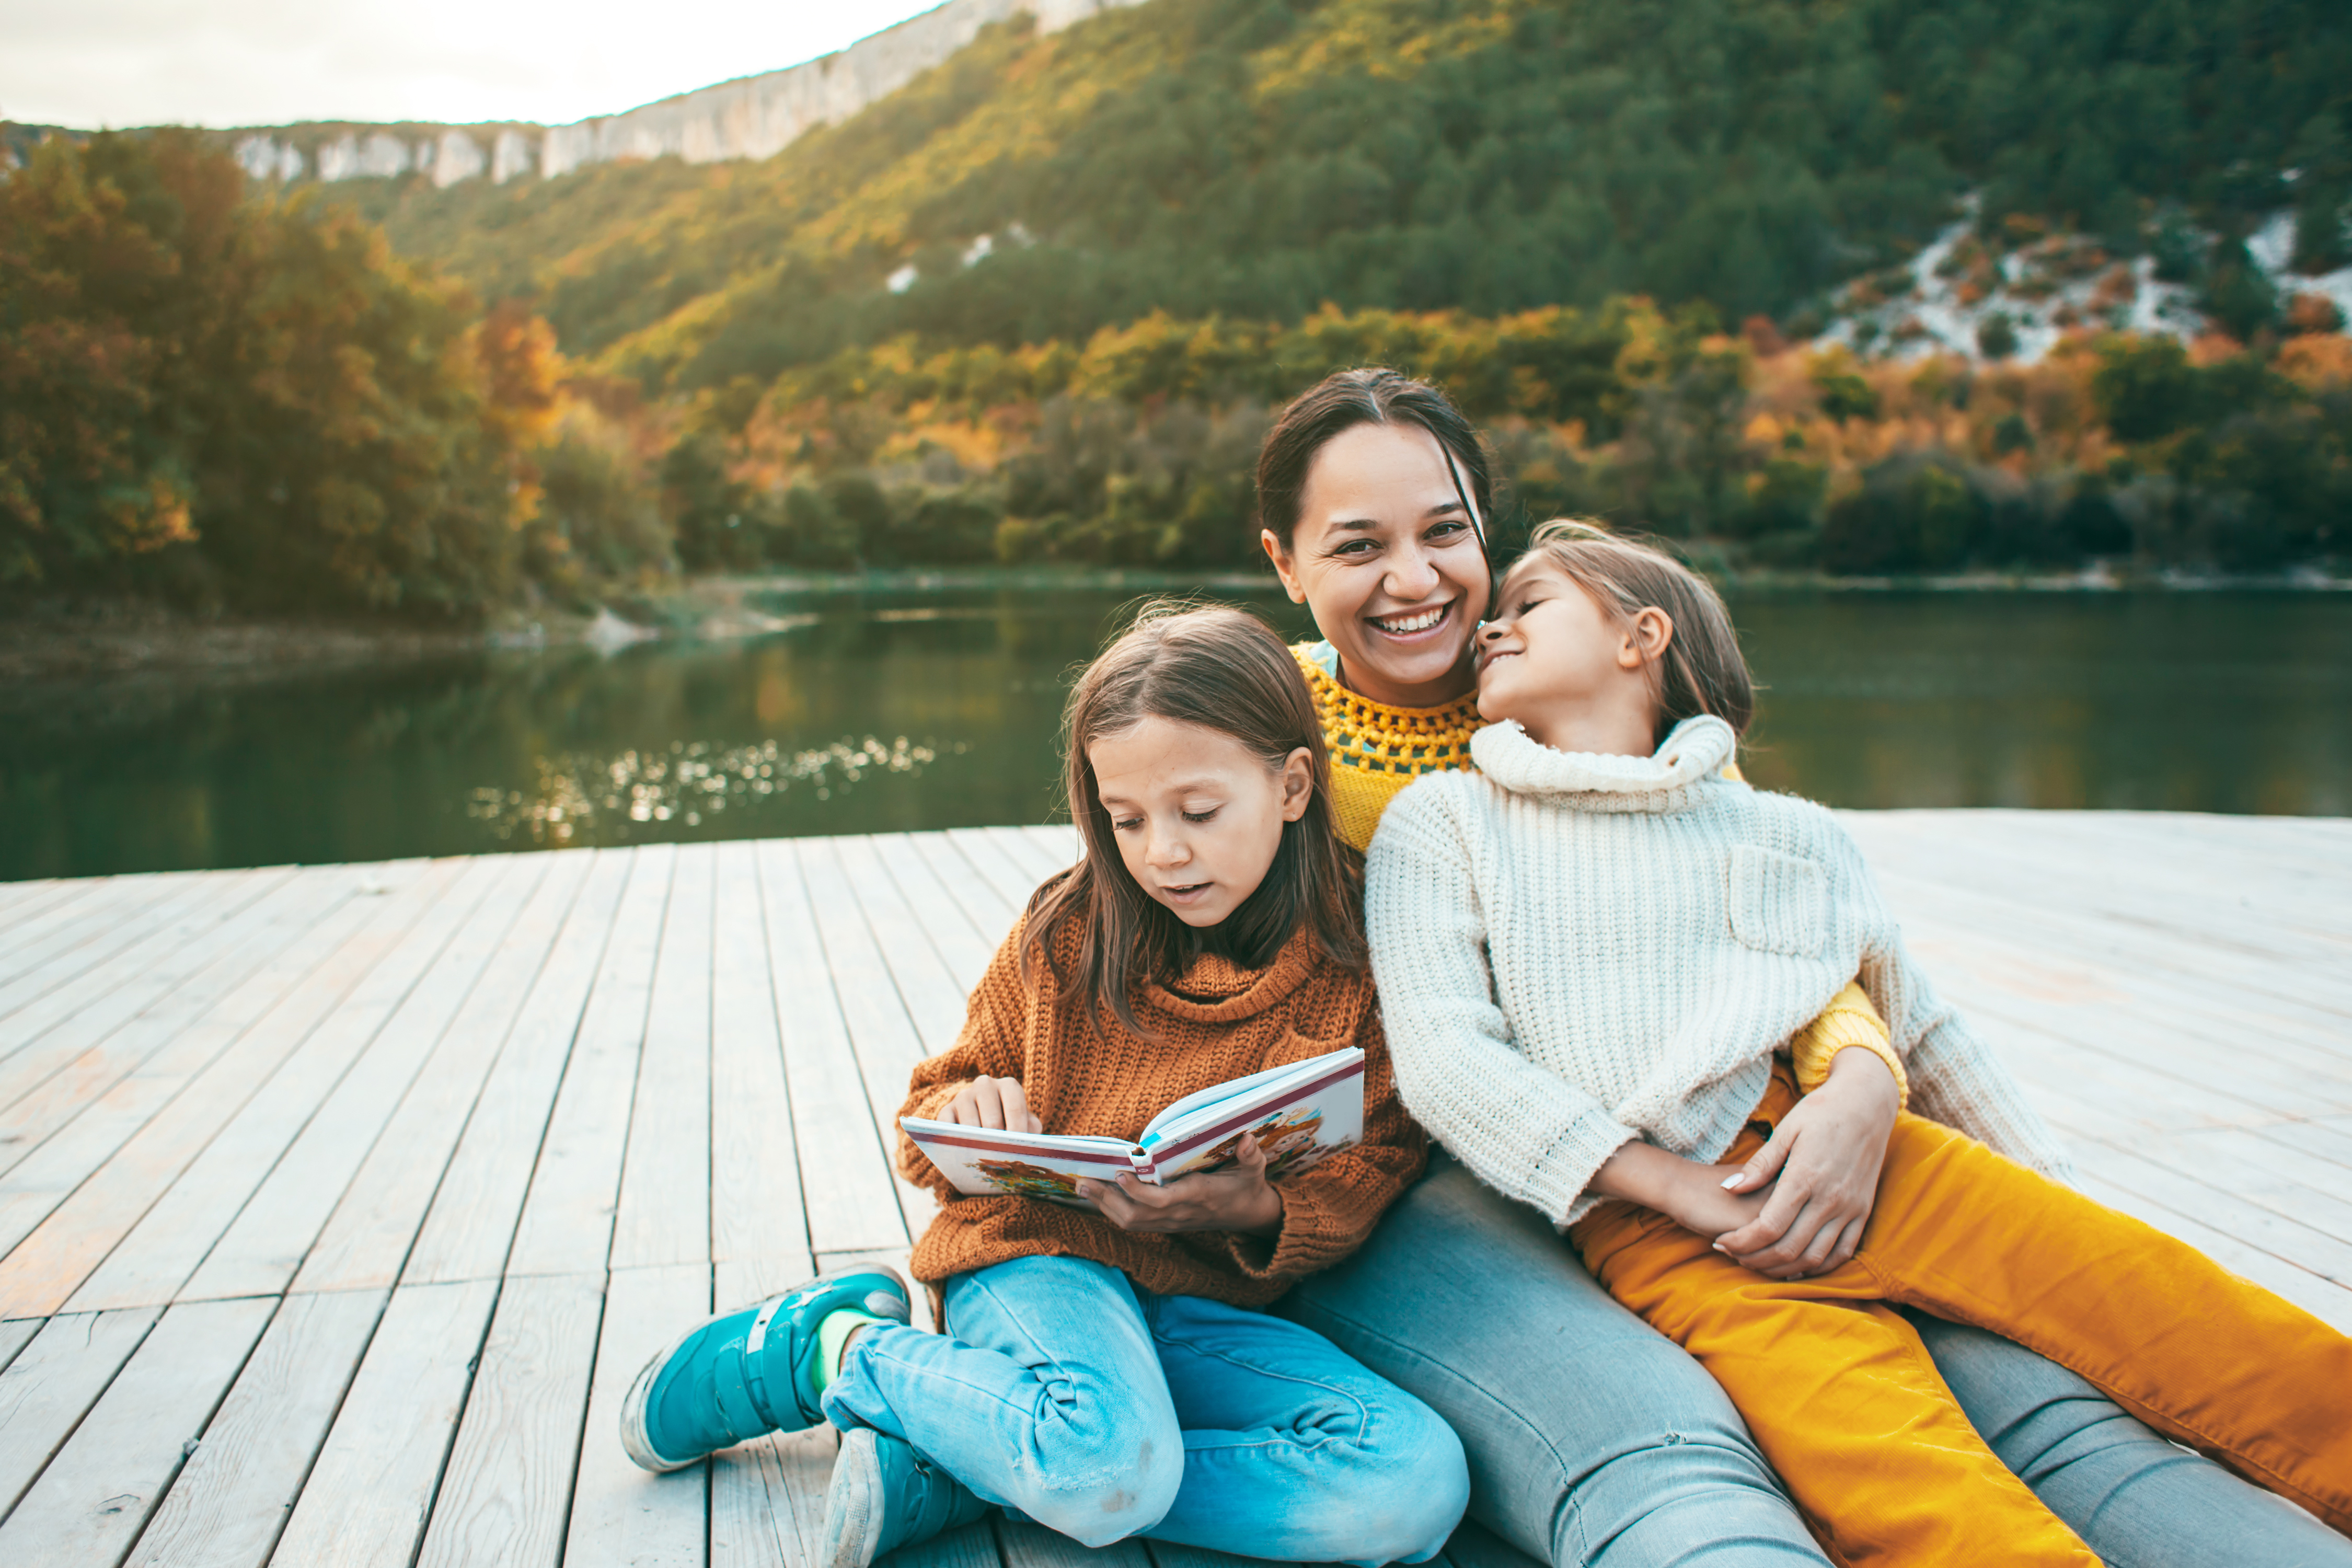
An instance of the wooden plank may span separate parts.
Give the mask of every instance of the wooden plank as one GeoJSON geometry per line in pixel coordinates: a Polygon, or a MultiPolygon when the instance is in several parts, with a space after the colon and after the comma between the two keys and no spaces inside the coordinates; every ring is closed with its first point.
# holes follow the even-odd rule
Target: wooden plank
{"type": "Polygon", "coordinates": [[[611,1277],[572,1498],[563,1561],[566,1568],[702,1568],[706,1561],[708,1466],[700,1465],[658,1476],[638,1469],[622,1449],[618,1436],[619,1407],[631,1383],[646,1360],[711,1311],[709,1267],[690,1264],[615,1271],[611,1277]]]}
{"type": "Polygon", "coordinates": [[[102,876],[77,879],[41,879],[0,884],[0,935],[19,928],[29,930],[34,920],[64,915],[73,904],[98,892],[116,879],[102,876]]]}
{"type": "MultiPolygon", "coordinates": [[[[198,889],[174,920],[144,931],[142,940],[92,967],[73,971],[73,984],[47,987],[7,1003],[11,1010],[0,1019],[0,1059],[64,1026],[84,1044],[99,1039],[170,994],[242,938],[276,897],[287,896],[302,879],[289,868],[247,873],[219,896],[202,896],[198,889]]],[[[30,987],[38,974],[20,977],[19,985],[30,987]]],[[[0,1084],[0,1096],[13,1100],[15,1092],[0,1084]]]]}
{"type": "Polygon", "coordinates": [[[470,1117],[404,1271],[404,1281],[422,1282],[498,1277],[507,1259],[556,1094],[614,922],[630,868],[625,855],[598,854],[470,1117]]]}
{"type": "Polygon", "coordinates": [[[523,858],[546,863],[545,876],[487,964],[480,980],[411,1085],[295,1278],[297,1289],[362,1289],[391,1285],[397,1279],[466,1121],[593,861],[585,854],[559,852],[523,858]]]}
{"type": "Polygon", "coordinates": [[[0,1370],[4,1370],[45,1324],[43,1320],[0,1321],[0,1370]]]}
{"type": "Polygon", "coordinates": [[[0,1516],[12,1510],[155,1324],[161,1310],[148,1309],[114,1313],[61,1316],[33,1324],[39,1331],[0,1375],[0,1516]]]}
{"type": "MultiPolygon", "coordinates": [[[[373,910],[373,901],[347,900],[339,909],[317,902],[286,908],[212,968],[160,1005],[86,1046],[73,1030],[59,1030],[0,1063],[0,1078],[14,1101],[0,1112],[0,1173],[15,1173],[29,1160],[62,1182],[67,1172],[85,1173],[129,1138],[200,1072],[278,1007],[282,996],[318,965],[331,962],[333,945],[373,910]]],[[[0,1180],[0,1188],[13,1189],[35,1179],[30,1170],[0,1180]]]]}
{"type": "Polygon", "coordinates": [[[419,1568],[469,1568],[479,1563],[520,1568],[558,1563],[604,1301],[603,1275],[528,1277],[509,1281],[504,1289],[425,1538],[419,1568]]]}
{"type": "Polygon", "coordinates": [[[966,988],[950,971],[930,931],[931,922],[919,916],[894,880],[871,838],[845,838],[833,841],[846,885],[865,916],[867,928],[911,1023],[924,1058],[951,1047],[964,1022],[966,988]]]}
{"type": "Polygon", "coordinates": [[[994,1521],[997,1541],[1005,1568],[1153,1568],[1142,1541],[1131,1539],[1100,1550],[1085,1548],[1069,1538],[1028,1521],[1001,1517],[994,1521]]]}
{"type": "MultiPolygon", "coordinates": [[[[811,838],[797,845],[803,878],[864,1087],[876,1133],[885,1150],[896,1147],[896,1110],[904,1101],[911,1070],[928,1053],[901,1000],[831,842],[811,838]]],[[[932,1195],[893,1173],[894,1184],[908,1237],[919,1234],[937,1208],[932,1195]]]]}
{"type": "Polygon", "coordinates": [[[376,913],[270,1016],[272,1021],[307,1012],[299,1000],[304,990],[330,998],[331,1010],[169,1186],[67,1303],[67,1310],[100,1310],[171,1300],[399,1004],[446,938],[448,927],[429,918],[464,869],[455,862],[441,866],[405,894],[377,901],[376,913]]]}
{"type": "MultiPolygon", "coordinates": [[[[1003,900],[1009,910],[1015,911],[1024,909],[1042,878],[1030,875],[1025,862],[1010,854],[999,836],[1006,829],[949,829],[945,836],[954,848],[1003,900]]],[[[1010,930],[1010,915],[999,924],[1002,930],[1010,930]]]]}
{"type": "Polygon", "coordinates": [[[89,885],[77,899],[70,896],[36,922],[10,922],[0,945],[0,1014],[14,1010],[11,995],[22,998],[41,993],[16,989],[14,983],[32,972],[52,966],[52,986],[136,941],[138,922],[160,923],[170,906],[210,894],[199,885],[148,875],[108,878],[89,885]]]}
{"type": "Polygon", "coordinates": [[[400,1287],[395,1289],[270,1560],[292,1568],[329,1563],[340,1568],[408,1568],[418,1545],[499,1289],[496,1280],[400,1287]]]}
{"type": "Polygon", "coordinates": [[[614,1269],[709,1262],[710,1085],[714,846],[698,843],[680,847],[656,971],[615,1215],[611,1258],[614,1269]]]}
{"type": "MultiPolygon", "coordinates": [[[[2083,1173],[2135,1194],[2140,1204],[2152,1205],[2233,1238],[2237,1244],[2324,1279],[2339,1289],[2352,1288],[2352,1248],[2306,1226],[2222,1194],[2160,1162],[2151,1161],[2093,1141],[2077,1142],[2073,1152],[2083,1173]]],[[[2284,1277],[2273,1274],[2261,1279],[2267,1287],[2289,1295],[2275,1280],[2284,1277]]]]}
{"type": "Polygon", "coordinates": [[[1009,893],[983,871],[950,833],[908,834],[908,840],[923,859],[949,897],[954,900],[991,955],[1010,930],[1015,917],[1025,906],[1028,891],[1017,887],[1009,893]]]}
{"type": "Polygon", "coordinates": [[[441,947],[365,1051],[300,1132],[181,1292],[181,1299],[213,1299],[281,1292],[287,1288],[393,1114],[507,935],[544,868],[531,857],[497,855],[467,861],[464,879],[427,917],[434,932],[415,939],[428,943],[437,935],[441,947]]]}
{"type": "MultiPolygon", "coordinates": [[[[962,858],[948,849],[940,835],[878,835],[867,841],[940,958],[960,1001],[983,973],[1009,923],[1004,917],[992,917],[985,927],[967,911],[966,899],[980,897],[980,879],[962,858]],[[946,852],[944,873],[925,851],[933,844],[946,852]],[[960,889],[949,886],[951,874],[966,886],[960,889]]],[[[987,890],[987,903],[995,905],[992,890],[987,890]]]]}
{"type": "Polygon", "coordinates": [[[15,1563],[110,1564],[121,1560],[176,1475],[276,1309],[272,1299],[183,1304],[169,1310],[0,1528],[0,1560],[15,1563]]]}
{"type": "Polygon", "coordinates": [[[129,1559],[129,1568],[258,1568],[270,1555],[383,1310],[387,1291],[290,1296],[277,1313],[129,1559]]]}
{"type": "Polygon", "coordinates": [[[804,1568],[818,1562],[826,1492],[838,1445],[837,1433],[827,1424],[803,1432],[770,1436],[710,1458],[709,1568],[804,1568]]]}
{"type": "Polygon", "coordinates": [[[373,901],[342,904],[293,943],[279,963],[268,964],[60,1133],[0,1181],[0,1245],[14,1245],[0,1265],[0,1317],[46,1316],[61,1305],[304,1038],[356,976],[338,971],[315,990],[299,981],[375,907],[373,901]]]}
{"type": "Polygon", "coordinates": [[[1064,853],[1060,844],[1025,827],[997,827],[984,830],[995,845],[1024,871],[1034,887],[1075,863],[1077,856],[1064,853]]]}
{"type": "Polygon", "coordinates": [[[756,847],[768,945],[766,959],[778,1000],[782,1049],[810,1246],[817,1252],[903,1246],[909,1236],[899,1211],[887,1148],[879,1135],[817,929],[795,846],[786,841],[766,841],[756,847]]]}
{"type": "Polygon", "coordinates": [[[715,1300],[721,1303],[760,1299],[793,1285],[811,1273],[808,1221],[803,1201],[791,1099],[786,1082],[777,1000],[772,982],[757,852],[751,843],[722,846],[716,867],[713,939],[709,1196],[712,1258],[717,1267],[715,1300]]]}
{"type": "Polygon", "coordinates": [[[1001,1562],[994,1531],[990,1521],[984,1520],[896,1552],[889,1558],[890,1568],[999,1568],[1001,1562]]]}
{"type": "Polygon", "coordinates": [[[630,879],[566,1068],[506,1267],[508,1275],[601,1273],[606,1268],[631,1108],[649,1007],[654,966],[675,864],[675,851],[666,845],[629,850],[630,879]]]}
{"type": "MultiPolygon", "coordinates": [[[[89,1049],[128,1029],[148,1042],[145,1050],[228,994],[257,967],[299,935],[311,915],[331,906],[352,886],[345,875],[323,869],[309,879],[291,875],[278,878],[238,909],[165,947],[176,931],[159,932],[156,944],[118,964],[103,964],[72,985],[0,1023],[0,1037],[20,1025],[23,1033],[0,1044],[0,1105],[11,1108],[89,1049]]],[[[28,1146],[20,1136],[8,1146],[19,1156],[28,1146]]]]}

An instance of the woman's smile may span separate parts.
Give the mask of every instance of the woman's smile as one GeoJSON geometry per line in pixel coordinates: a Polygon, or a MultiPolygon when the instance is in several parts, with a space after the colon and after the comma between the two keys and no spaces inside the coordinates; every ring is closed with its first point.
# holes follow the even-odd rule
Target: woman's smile
{"type": "Polygon", "coordinates": [[[1457,600],[1449,600],[1443,604],[1403,612],[1364,616],[1366,623],[1387,638],[1399,641],[1441,638],[1448,635],[1457,600]]]}

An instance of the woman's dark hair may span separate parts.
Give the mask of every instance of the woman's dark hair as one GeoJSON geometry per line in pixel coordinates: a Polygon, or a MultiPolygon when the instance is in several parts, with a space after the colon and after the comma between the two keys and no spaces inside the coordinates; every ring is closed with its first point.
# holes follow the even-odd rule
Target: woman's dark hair
{"type": "Polygon", "coordinates": [[[1589,520],[1554,519],[1536,528],[1530,546],[1510,570],[1538,562],[1552,566],[1585,590],[1606,613],[1622,621],[1647,607],[1660,608],[1674,625],[1671,640],[1654,669],[1658,712],[1652,743],[1660,745],[1675,724],[1703,712],[1721,717],[1742,737],[1754,714],[1754,686],[1726,605],[1707,581],[1658,546],[1643,540],[1621,536],[1589,520]]]}
{"type": "Polygon", "coordinates": [[[1032,982],[1040,957],[1060,985],[1070,981],[1053,965],[1054,941],[1064,921],[1075,921],[1081,934],[1076,981],[1082,1005],[1107,1005],[1122,1026],[1141,1034],[1129,994],[1138,980],[1174,980],[1195,955],[1213,950],[1248,969],[1268,964],[1302,924],[1308,924],[1326,956],[1351,968],[1367,962],[1359,912],[1361,867],[1333,829],[1326,746],[1318,712],[1292,653],[1266,625],[1241,610],[1159,602],[1143,607],[1133,625],[1087,667],[1069,697],[1063,732],[1069,808],[1085,845],[1080,864],[1038,888],[1028,904],[1022,970],[1032,982]],[[1258,888],[1216,928],[1197,931],[1145,892],[1125,868],[1109,814],[1102,805],[1088,747],[1154,717],[1228,735],[1276,771],[1302,747],[1309,752],[1310,795],[1302,817],[1285,824],[1276,855],[1258,888]]]}
{"type": "Polygon", "coordinates": [[[1255,475],[1259,527],[1273,532],[1288,551],[1298,522],[1303,494],[1315,458],[1328,442],[1348,430],[1363,424],[1410,425],[1429,432],[1449,458],[1457,495],[1475,509],[1471,522],[1491,563],[1492,478],[1486,454],[1472,424],[1440,389],[1387,368],[1365,367],[1334,373],[1293,401],[1282,412],[1262,445],[1255,475]]]}

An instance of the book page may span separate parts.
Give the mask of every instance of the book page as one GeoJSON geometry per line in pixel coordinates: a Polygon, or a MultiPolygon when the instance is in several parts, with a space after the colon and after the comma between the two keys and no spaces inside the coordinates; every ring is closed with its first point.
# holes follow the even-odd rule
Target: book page
{"type": "Polygon", "coordinates": [[[1163,1120],[1157,1132],[1145,1135],[1160,1183],[1228,1164],[1242,1136],[1254,1133],[1266,1154],[1269,1182],[1304,1171],[1337,1150],[1360,1144],[1363,1134],[1362,1051],[1351,1047],[1235,1082],[1256,1085],[1244,1093],[1217,1099],[1182,1115],[1163,1120]]]}
{"type": "Polygon", "coordinates": [[[1080,1179],[1114,1181],[1119,1173],[1135,1169],[1129,1144],[1119,1140],[1003,1131],[908,1117],[900,1124],[958,1191],[972,1195],[1015,1195],[1035,1197],[1090,1210],[1095,1206],[1077,1197],[1076,1187],[1080,1179]]]}

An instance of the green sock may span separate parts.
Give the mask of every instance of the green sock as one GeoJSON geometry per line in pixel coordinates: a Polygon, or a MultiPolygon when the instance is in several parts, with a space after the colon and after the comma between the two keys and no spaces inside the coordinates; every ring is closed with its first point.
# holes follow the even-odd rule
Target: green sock
{"type": "Polygon", "coordinates": [[[847,1340],[854,1331],[864,1325],[884,1322],[887,1321],[855,1309],[842,1308],[828,1313],[818,1324],[816,1364],[811,1380],[816,1392],[822,1393],[829,1384],[836,1372],[847,1340]]]}

